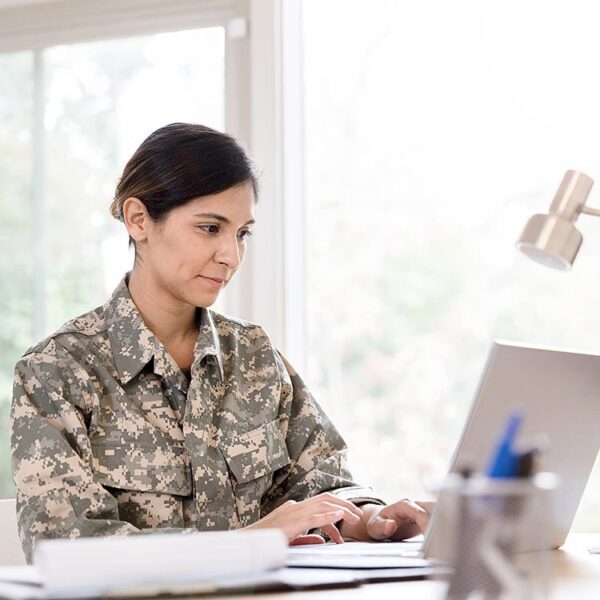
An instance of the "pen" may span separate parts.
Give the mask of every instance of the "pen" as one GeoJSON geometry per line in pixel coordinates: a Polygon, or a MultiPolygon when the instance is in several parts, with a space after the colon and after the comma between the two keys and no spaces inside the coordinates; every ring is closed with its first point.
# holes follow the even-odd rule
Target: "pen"
{"type": "Polygon", "coordinates": [[[519,469],[519,455],[512,451],[512,446],[523,419],[523,414],[519,411],[515,411],[509,415],[504,431],[492,454],[487,471],[487,476],[491,478],[509,478],[517,476],[519,469]]]}

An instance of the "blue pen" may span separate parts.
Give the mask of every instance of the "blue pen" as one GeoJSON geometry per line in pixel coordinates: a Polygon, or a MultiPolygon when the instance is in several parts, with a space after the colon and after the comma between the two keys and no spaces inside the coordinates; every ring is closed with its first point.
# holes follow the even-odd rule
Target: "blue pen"
{"type": "Polygon", "coordinates": [[[512,478],[518,475],[520,455],[512,451],[512,446],[523,418],[523,414],[519,411],[515,411],[509,415],[503,434],[495,448],[488,466],[487,476],[491,478],[512,478]]]}

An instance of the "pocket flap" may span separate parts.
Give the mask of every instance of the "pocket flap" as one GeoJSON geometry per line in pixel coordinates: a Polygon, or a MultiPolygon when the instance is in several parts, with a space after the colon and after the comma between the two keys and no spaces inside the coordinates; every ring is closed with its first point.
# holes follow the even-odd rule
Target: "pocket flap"
{"type": "Polygon", "coordinates": [[[279,429],[279,420],[275,420],[249,432],[221,442],[220,447],[230,469],[239,483],[251,481],[289,464],[290,460],[284,438],[279,429]]]}
{"type": "Polygon", "coordinates": [[[100,484],[110,487],[126,490],[154,492],[185,496],[192,495],[192,477],[186,450],[183,446],[179,447],[175,446],[167,449],[144,446],[113,445],[98,443],[92,443],[94,477],[100,484]]]}

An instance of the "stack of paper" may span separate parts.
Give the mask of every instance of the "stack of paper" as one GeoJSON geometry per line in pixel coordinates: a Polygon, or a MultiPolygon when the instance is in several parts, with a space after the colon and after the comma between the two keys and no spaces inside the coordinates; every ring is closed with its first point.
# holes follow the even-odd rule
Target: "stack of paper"
{"type": "Polygon", "coordinates": [[[433,567],[434,563],[419,557],[416,548],[421,544],[415,544],[404,542],[391,543],[387,542],[351,542],[339,545],[335,544],[307,545],[290,548],[287,563],[289,567],[327,568],[332,569],[389,569],[418,568],[433,567]]]}
{"type": "Polygon", "coordinates": [[[199,593],[218,589],[218,581],[230,578],[252,578],[284,566],[287,553],[287,538],[279,529],[248,532],[212,532],[193,534],[151,534],[139,536],[50,540],[42,541],[35,547],[33,567],[0,569],[0,597],[17,598],[86,598],[104,596],[144,596],[149,595],[199,593]]]}
{"type": "Polygon", "coordinates": [[[444,565],[420,558],[418,550],[422,542],[351,542],[339,545],[331,544],[298,546],[289,549],[287,565],[291,570],[295,569],[303,573],[310,571],[352,574],[359,583],[369,582],[423,579],[429,577],[446,578],[451,571],[444,565]]]}

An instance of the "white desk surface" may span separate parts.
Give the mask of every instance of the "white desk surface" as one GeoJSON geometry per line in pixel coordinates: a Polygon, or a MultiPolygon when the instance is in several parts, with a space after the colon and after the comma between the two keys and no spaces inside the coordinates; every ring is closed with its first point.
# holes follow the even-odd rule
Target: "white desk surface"
{"type": "MultiPolygon", "coordinates": [[[[571,534],[563,548],[548,553],[552,571],[551,600],[592,600],[600,598],[600,554],[591,555],[587,552],[587,548],[600,545],[600,534],[571,534]]],[[[364,584],[357,588],[349,588],[295,592],[226,596],[228,600],[246,600],[250,597],[263,597],[270,600],[317,600],[324,598],[335,600],[349,600],[373,598],[380,600],[404,598],[415,600],[440,600],[445,597],[446,583],[434,581],[410,581],[402,582],[364,584]]],[[[523,559],[527,560],[533,555],[522,554],[523,559]]]]}

